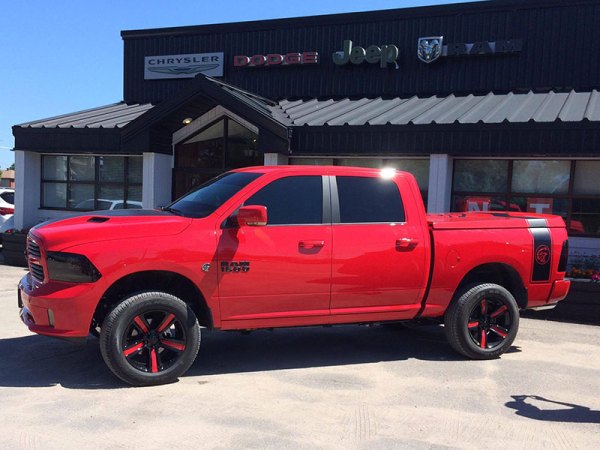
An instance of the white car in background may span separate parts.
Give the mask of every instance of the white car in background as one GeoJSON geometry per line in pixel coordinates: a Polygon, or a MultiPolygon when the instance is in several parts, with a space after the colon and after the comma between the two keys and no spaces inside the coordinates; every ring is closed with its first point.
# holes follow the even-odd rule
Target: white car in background
{"type": "Polygon", "coordinates": [[[0,226],[14,214],[14,189],[10,188],[6,188],[0,187],[0,226]]]}
{"type": "Polygon", "coordinates": [[[9,231],[14,229],[14,216],[10,215],[8,219],[4,220],[4,221],[0,226],[0,245],[2,242],[2,233],[9,231]]]}
{"type": "Polygon", "coordinates": [[[128,200],[126,209],[124,200],[97,199],[98,208],[95,208],[94,199],[88,199],[76,205],[75,208],[77,210],[104,210],[127,209],[142,209],[142,203],[138,201],[134,201],[128,200]]]}
{"type": "Polygon", "coordinates": [[[14,189],[8,188],[0,188],[0,244],[2,244],[2,233],[14,229],[14,189]]]}
{"type": "MultiPolygon", "coordinates": [[[[2,215],[2,219],[0,219],[0,245],[2,241],[1,233],[14,229],[14,205],[7,202],[3,199],[14,201],[14,189],[0,188],[0,207],[2,211],[10,212],[10,214],[2,215]],[[7,195],[3,195],[6,190],[7,195]]],[[[119,200],[97,199],[99,210],[110,210],[125,209],[125,200],[119,200]]],[[[90,199],[79,203],[75,208],[82,211],[94,209],[94,199],[90,199]]],[[[138,201],[127,201],[127,209],[142,209],[142,203],[138,201]]]]}

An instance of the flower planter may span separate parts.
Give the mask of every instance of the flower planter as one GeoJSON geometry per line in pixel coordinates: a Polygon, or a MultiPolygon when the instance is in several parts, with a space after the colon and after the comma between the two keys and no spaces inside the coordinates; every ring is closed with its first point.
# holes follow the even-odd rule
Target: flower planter
{"type": "Polygon", "coordinates": [[[4,258],[4,264],[8,265],[25,267],[27,266],[27,262],[25,254],[27,238],[27,234],[21,233],[2,233],[2,251],[4,258]]]}
{"type": "Polygon", "coordinates": [[[570,278],[571,283],[570,292],[583,292],[594,293],[600,296],[600,283],[593,281],[589,279],[576,279],[570,278]]]}

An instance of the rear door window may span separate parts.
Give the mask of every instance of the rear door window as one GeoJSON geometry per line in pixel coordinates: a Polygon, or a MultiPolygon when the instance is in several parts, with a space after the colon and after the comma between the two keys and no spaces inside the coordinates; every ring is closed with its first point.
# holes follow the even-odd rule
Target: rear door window
{"type": "Polygon", "coordinates": [[[337,176],[337,186],[339,201],[340,223],[393,223],[405,221],[405,213],[399,190],[394,181],[380,178],[366,177],[337,176]]]}

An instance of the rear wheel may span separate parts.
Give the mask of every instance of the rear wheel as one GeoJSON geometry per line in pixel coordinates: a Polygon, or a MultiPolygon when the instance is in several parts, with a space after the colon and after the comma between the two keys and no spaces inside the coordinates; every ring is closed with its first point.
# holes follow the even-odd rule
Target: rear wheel
{"type": "Polygon", "coordinates": [[[451,304],[445,316],[445,326],[447,338],[451,346],[458,352],[472,359],[489,359],[496,358],[508,350],[512,344],[518,332],[519,320],[519,313],[517,304],[511,293],[501,286],[494,284],[482,284],[470,288],[451,304]]]}
{"type": "Polygon", "coordinates": [[[138,386],[163,384],[174,381],[186,372],[194,361],[198,351],[200,342],[200,329],[195,315],[191,308],[179,298],[163,292],[146,292],[130,297],[115,307],[103,321],[100,336],[100,349],[105,362],[114,374],[127,383],[138,386]]]}

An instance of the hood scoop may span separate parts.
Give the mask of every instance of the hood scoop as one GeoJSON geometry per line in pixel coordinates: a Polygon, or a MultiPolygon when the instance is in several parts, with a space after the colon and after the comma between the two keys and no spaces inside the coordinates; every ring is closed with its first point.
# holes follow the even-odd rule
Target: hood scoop
{"type": "Polygon", "coordinates": [[[96,217],[92,217],[86,221],[89,223],[103,223],[109,220],[109,218],[107,217],[100,217],[94,216],[96,217]]]}

